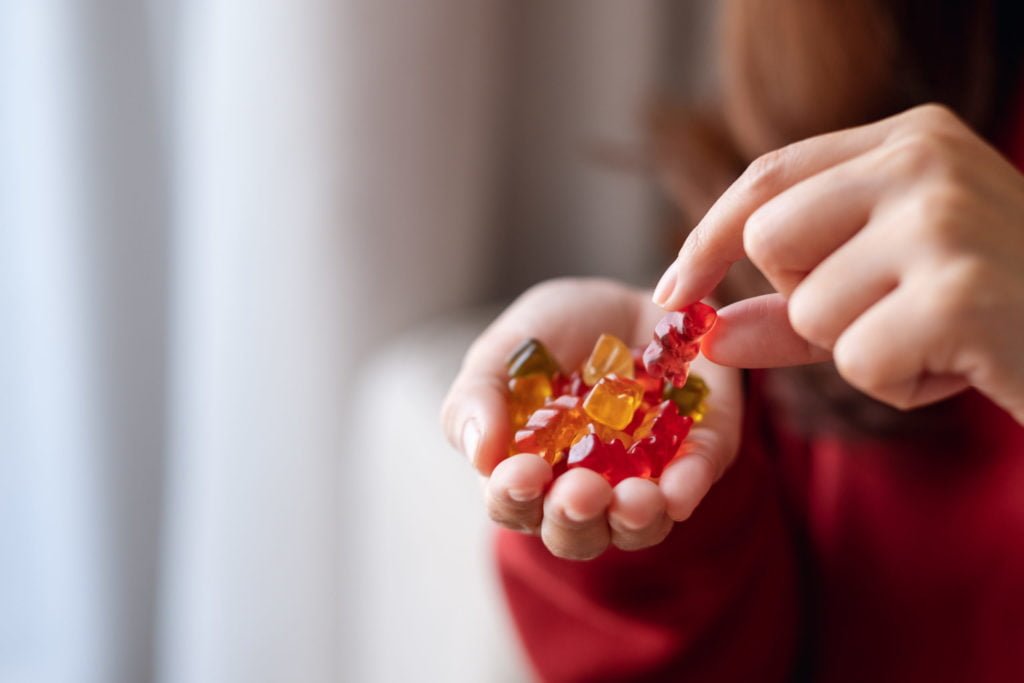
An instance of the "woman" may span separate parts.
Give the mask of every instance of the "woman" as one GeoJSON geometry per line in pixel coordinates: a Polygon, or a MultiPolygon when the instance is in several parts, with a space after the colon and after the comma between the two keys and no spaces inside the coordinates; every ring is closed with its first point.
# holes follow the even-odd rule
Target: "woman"
{"type": "MultiPolygon", "coordinates": [[[[474,344],[445,404],[444,421],[449,437],[489,479],[486,498],[491,517],[512,530],[499,537],[500,570],[520,632],[540,676],[547,680],[930,680],[1015,680],[1024,677],[1024,292],[1024,178],[1011,162],[1024,166],[1024,111],[1019,68],[1024,39],[1021,11],[1011,2],[858,2],[732,0],[723,5],[723,110],[728,153],[695,155],[710,165],[734,158],[753,161],[707,210],[652,294],[605,281],[560,281],[537,286],[506,311],[474,344]],[[713,294],[728,304],[702,347],[708,359],[699,370],[713,387],[712,410],[658,483],[630,478],[612,489],[594,473],[575,469],[551,483],[551,467],[532,454],[503,458],[509,430],[504,417],[504,357],[525,336],[540,337],[569,366],[579,363],[600,331],[643,343],[661,312],[713,294]],[[739,272],[726,279],[731,264],[746,258],[769,288],[739,272]]],[[[676,158],[667,165],[670,190],[694,212],[714,173],[676,158]]]]}

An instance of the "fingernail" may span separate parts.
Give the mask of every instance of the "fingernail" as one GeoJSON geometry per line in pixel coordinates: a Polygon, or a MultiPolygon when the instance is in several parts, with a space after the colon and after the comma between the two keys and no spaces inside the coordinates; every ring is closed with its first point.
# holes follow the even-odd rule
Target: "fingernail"
{"type": "Polygon", "coordinates": [[[586,522],[593,518],[593,515],[585,515],[581,512],[571,507],[564,507],[564,515],[571,521],[578,523],[586,522]]]}
{"type": "Polygon", "coordinates": [[[645,524],[639,524],[634,520],[615,514],[614,519],[616,525],[630,531],[639,531],[645,528],[645,524]]]}
{"type": "Polygon", "coordinates": [[[509,489],[507,493],[512,500],[523,503],[535,500],[540,494],[539,490],[531,489],[509,489]]]}
{"type": "Polygon", "coordinates": [[[663,307],[674,290],[677,280],[677,266],[674,262],[665,272],[655,288],[652,298],[652,302],[663,307]]]}
{"type": "Polygon", "coordinates": [[[463,429],[462,438],[462,444],[464,452],[472,464],[475,464],[481,436],[481,432],[479,427],[475,420],[471,419],[466,424],[463,429]]]}

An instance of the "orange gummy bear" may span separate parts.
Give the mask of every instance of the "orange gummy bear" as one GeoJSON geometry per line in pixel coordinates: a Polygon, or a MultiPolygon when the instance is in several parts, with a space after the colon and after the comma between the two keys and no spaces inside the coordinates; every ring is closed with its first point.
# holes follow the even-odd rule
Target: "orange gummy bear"
{"type": "Polygon", "coordinates": [[[535,453],[554,465],[561,460],[565,452],[571,445],[577,434],[587,428],[587,420],[580,407],[580,398],[573,396],[562,396],[535,411],[528,419],[523,429],[517,431],[514,438],[515,448],[520,452],[535,453]]]}
{"type": "Polygon", "coordinates": [[[546,375],[538,373],[513,378],[509,381],[509,403],[508,407],[513,429],[518,429],[525,425],[531,414],[544,405],[547,399],[553,394],[551,381],[546,375]]]}

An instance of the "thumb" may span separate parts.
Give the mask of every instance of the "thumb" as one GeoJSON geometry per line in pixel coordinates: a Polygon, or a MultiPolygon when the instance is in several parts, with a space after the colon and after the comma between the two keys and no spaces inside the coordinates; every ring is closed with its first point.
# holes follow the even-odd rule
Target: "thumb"
{"type": "Polygon", "coordinates": [[[789,324],[786,301],[780,294],[771,294],[743,300],[720,309],[716,324],[704,338],[702,344],[702,351],[709,360],[720,365],[744,368],[758,368],[779,367],[808,364],[824,361],[832,358],[829,351],[813,345],[798,335],[789,324]]]}

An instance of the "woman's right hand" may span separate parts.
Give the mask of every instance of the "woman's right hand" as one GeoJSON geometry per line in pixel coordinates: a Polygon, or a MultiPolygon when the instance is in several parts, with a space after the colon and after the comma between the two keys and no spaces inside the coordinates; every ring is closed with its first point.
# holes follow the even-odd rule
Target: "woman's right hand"
{"type": "Polygon", "coordinates": [[[668,466],[658,482],[631,477],[612,488],[603,477],[585,468],[572,469],[552,483],[552,466],[535,454],[506,455],[512,435],[506,411],[507,355],[527,337],[540,338],[564,368],[576,368],[585,360],[599,334],[608,332],[633,345],[647,344],[662,311],[650,302],[650,293],[605,280],[562,279],[542,283],[522,295],[473,343],[443,405],[442,422],[449,441],[464,453],[485,479],[486,505],[491,518],[502,526],[539,535],[554,555],[572,559],[589,559],[600,555],[610,544],[628,551],[653,546],[665,538],[674,522],[685,520],[732,461],[738,449],[741,412],[739,372],[699,359],[694,366],[711,387],[710,409],[704,420],[689,433],[681,456],[668,466]]]}

